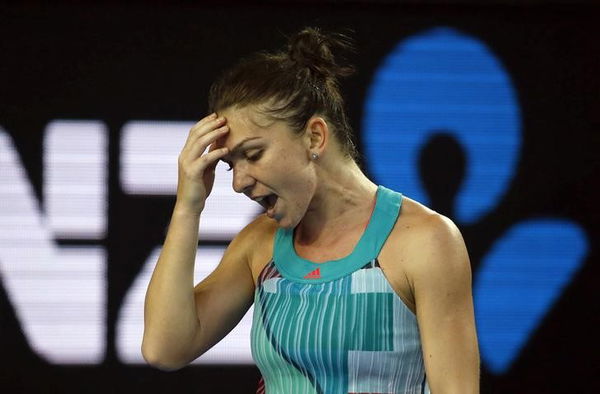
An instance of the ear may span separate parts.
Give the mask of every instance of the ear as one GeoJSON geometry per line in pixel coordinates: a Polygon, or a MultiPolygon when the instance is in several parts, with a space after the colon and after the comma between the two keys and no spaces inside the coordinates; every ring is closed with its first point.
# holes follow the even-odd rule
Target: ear
{"type": "Polygon", "coordinates": [[[330,133],[327,122],[326,123],[325,119],[319,116],[313,116],[308,120],[306,130],[306,134],[309,146],[310,153],[316,153],[320,156],[322,154],[329,141],[330,133]]]}

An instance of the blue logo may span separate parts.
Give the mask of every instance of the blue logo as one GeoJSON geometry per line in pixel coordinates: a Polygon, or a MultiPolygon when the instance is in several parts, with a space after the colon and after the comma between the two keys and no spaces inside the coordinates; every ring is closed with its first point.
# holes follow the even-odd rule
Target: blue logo
{"type": "MultiPolygon", "coordinates": [[[[363,150],[367,160],[367,169],[377,182],[428,205],[438,193],[424,184],[423,160],[439,141],[446,149],[436,152],[453,156],[452,143],[458,151],[457,170],[460,179],[449,179],[448,188],[456,184],[447,201],[452,218],[460,225],[471,225],[484,222],[487,215],[495,209],[509,189],[518,170],[522,141],[522,126],[520,108],[510,77],[500,62],[481,41],[450,28],[435,28],[401,41],[378,68],[367,96],[362,127],[363,150]]],[[[483,361],[491,373],[502,374],[508,370],[564,289],[578,271],[587,254],[588,246],[586,234],[577,223],[560,217],[537,217],[513,224],[504,234],[500,234],[481,261],[474,277],[474,300],[480,348],[483,361]]]]}

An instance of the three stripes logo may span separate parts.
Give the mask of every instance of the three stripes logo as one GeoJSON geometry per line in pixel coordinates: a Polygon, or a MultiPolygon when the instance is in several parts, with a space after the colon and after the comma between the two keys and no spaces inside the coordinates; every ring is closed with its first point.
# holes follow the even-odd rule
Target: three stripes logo
{"type": "Polygon", "coordinates": [[[303,277],[305,279],[321,279],[320,268],[316,268],[318,269],[313,270],[303,277]]]}

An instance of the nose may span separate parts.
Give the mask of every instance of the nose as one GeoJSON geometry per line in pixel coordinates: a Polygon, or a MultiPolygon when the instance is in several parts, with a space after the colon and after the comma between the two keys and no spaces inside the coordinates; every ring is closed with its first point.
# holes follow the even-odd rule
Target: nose
{"type": "Polygon", "coordinates": [[[235,192],[240,193],[245,193],[254,185],[255,181],[253,177],[248,173],[245,163],[235,163],[233,170],[233,188],[235,192]]]}

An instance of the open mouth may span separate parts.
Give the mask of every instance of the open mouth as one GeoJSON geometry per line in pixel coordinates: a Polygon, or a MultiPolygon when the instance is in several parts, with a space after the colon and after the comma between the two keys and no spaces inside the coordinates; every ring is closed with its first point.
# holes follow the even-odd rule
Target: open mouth
{"type": "Polygon", "coordinates": [[[267,211],[272,209],[275,205],[278,199],[278,197],[274,194],[270,194],[265,196],[257,198],[254,200],[257,202],[267,211]]]}

